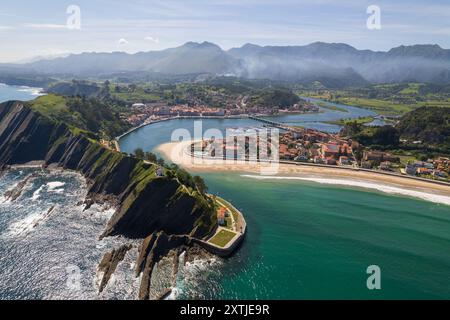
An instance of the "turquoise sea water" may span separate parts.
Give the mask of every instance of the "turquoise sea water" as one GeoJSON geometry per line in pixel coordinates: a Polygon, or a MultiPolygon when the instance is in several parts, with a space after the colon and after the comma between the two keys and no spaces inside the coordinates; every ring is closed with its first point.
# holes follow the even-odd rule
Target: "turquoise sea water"
{"type": "MultiPolygon", "coordinates": [[[[319,184],[314,182],[285,180],[257,180],[235,172],[203,174],[211,193],[220,195],[230,201],[244,213],[248,226],[248,234],[241,248],[236,255],[196,277],[196,283],[181,285],[181,298],[236,299],[359,299],[389,299],[450,298],[450,206],[363,189],[319,184]],[[366,288],[367,275],[366,270],[369,265],[378,265],[381,269],[381,290],[371,291],[366,288]]],[[[170,141],[171,131],[181,127],[192,131],[193,120],[175,120],[151,125],[140,129],[121,140],[121,148],[129,153],[139,146],[149,151],[162,143],[170,141]]],[[[247,120],[203,120],[204,128],[215,127],[221,129],[230,126],[255,126],[247,120]]]]}
{"type": "Polygon", "coordinates": [[[243,212],[248,224],[248,233],[243,245],[236,255],[224,262],[219,271],[212,274],[201,286],[204,298],[262,299],[374,299],[385,298],[389,299],[450,298],[450,207],[423,201],[352,188],[325,186],[310,182],[267,180],[259,180],[243,177],[238,173],[229,173],[225,176],[218,173],[203,175],[212,193],[218,194],[230,201],[243,212]],[[370,265],[378,265],[381,269],[381,291],[371,291],[366,288],[366,268],[370,265]]]}

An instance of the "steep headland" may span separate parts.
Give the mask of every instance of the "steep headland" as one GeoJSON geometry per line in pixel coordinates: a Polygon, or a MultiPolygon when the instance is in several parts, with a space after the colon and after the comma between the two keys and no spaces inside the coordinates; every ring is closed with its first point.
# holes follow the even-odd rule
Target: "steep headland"
{"type": "MultiPolygon", "coordinates": [[[[87,205],[96,201],[110,201],[116,204],[117,210],[110,220],[102,236],[122,235],[131,238],[161,237],[160,232],[169,237],[177,237],[181,239],[196,238],[204,238],[212,232],[216,224],[214,205],[207,196],[182,184],[173,174],[157,175],[156,172],[159,166],[106,148],[94,139],[95,134],[42,114],[30,103],[12,101],[0,104],[0,169],[15,164],[23,164],[33,161],[43,161],[45,165],[56,164],[62,168],[79,172],[87,179],[89,188],[87,205]]],[[[167,250],[164,241],[160,240],[153,244],[146,256],[152,256],[151,264],[156,263],[167,250]]],[[[190,244],[190,241],[176,241],[176,245],[190,244]]],[[[112,272],[116,268],[107,268],[112,272]]],[[[102,289],[107,284],[103,283],[102,289]]],[[[142,294],[144,298],[149,296],[142,294]]]]}
{"type": "Polygon", "coordinates": [[[35,112],[23,102],[8,102],[0,105],[0,165],[24,164],[31,161],[42,160],[47,164],[57,164],[63,168],[79,171],[90,181],[89,193],[95,201],[103,196],[117,201],[119,208],[111,220],[104,235],[115,235],[120,234],[133,238],[144,238],[153,232],[163,230],[171,234],[189,234],[199,237],[207,235],[214,223],[212,209],[206,197],[199,194],[190,195],[176,179],[167,176],[159,177],[156,174],[157,165],[145,163],[141,160],[107,149],[94,140],[75,130],[69,128],[66,124],[53,121],[35,112]]]}

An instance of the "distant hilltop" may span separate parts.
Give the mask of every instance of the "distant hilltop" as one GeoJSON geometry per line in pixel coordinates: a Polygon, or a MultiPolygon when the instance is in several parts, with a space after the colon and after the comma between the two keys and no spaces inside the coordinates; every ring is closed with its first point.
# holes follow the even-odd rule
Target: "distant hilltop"
{"type": "Polygon", "coordinates": [[[31,74],[43,76],[92,77],[106,77],[112,74],[120,74],[147,73],[154,78],[178,75],[196,75],[200,74],[219,75],[228,75],[246,78],[291,81],[310,83],[316,81],[336,87],[341,86],[358,86],[375,83],[408,82],[426,82],[440,84],[450,84],[450,49],[444,49],[437,45],[423,45],[401,46],[385,51],[359,50],[347,44],[317,42],[303,46],[261,46],[250,44],[228,50],[224,50],[217,45],[209,42],[189,42],[181,46],[160,51],[142,52],[131,54],[121,52],[72,54],[68,56],[47,60],[41,60],[23,64],[0,64],[0,72],[4,74],[31,74]]]}

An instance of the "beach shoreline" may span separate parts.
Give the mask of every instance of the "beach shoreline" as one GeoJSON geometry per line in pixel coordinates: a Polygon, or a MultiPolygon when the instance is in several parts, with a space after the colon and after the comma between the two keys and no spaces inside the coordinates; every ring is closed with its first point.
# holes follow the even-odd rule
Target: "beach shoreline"
{"type": "Polygon", "coordinates": [[[194,173],[225,172],[238,172],[245,176],[252,178],[280,180],[299,180],[316,182],[324,184],[330,184],[357,187],[371,189],[422,198],[422,199],[446,204],[450,205],[450,186],[429,181],[414,179],[397,175],[391,175],[370,171],[344,169],[337,167],[316,166],[305,164],[299,165],[293,164],[279,163],[276,174],[272,175],[261,175],[262,166],[268,167],[268,164],[251,163],[242,161],[224,160],[202,159],[195,158],[189,155],[185,150],[191,142],[178,142],[166,143],[158,146],[156,150],[170,161],[194,173]]]}

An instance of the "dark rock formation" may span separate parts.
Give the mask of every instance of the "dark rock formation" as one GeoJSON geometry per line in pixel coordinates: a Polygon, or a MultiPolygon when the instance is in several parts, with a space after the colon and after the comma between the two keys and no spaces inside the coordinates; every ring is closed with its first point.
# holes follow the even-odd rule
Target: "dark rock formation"
{"type": "Polygon", "coordinates": [[[0,178],[4,175],[8,167],[9,166],[3,165],[5,166],[0,166],[0,178]]]}
{"type": "Polygon", "coordinates": [[[34,223],[33,228],[35,228],[39,225],[40,221],[44,220],[49,217],[54,210],[55,208],[55,206],[51,206],[53,207],[50,207],[47,211],[38,222],[34,223]]]}
{"type": "Polygon", "coordinates": [[[35,174],[30,174],[17,184],[14,188],[9,190],[5,192],[5,196],[7,200],[14,201],[18,199],[21,195],[26,185],[33,180],[36,176],[35,174]]]}
{"type": "Polygon", "coordinates": [[[169,296],[170,296],[171,292],[172,294],[172,289],[170,288],[168,289],[167,289],[161,294],[160,294],[156,300],[163,300],[169,296]]]}
{"type": "Polygon", "coordinates": [[[177,248],[175,254],[173,255],[173,259],[172,263],[173,265],[172,276],[172,280],[173,286],[176,286],[176,282],[179,269],[179,257],[180,255],[183,251],[182,247],[178,247],[180,248],[177,248]]]}
{"type": "Polygon", "coordinates": [[[188,263],[192,263],[195,259],[199,259],[207,261],[208,260],[215,256],[215,255],[207,251],[203,248],[198,245],[193,245],[188,248],[185,252],[184,260],[184,264],[188,263]]]}
{"type": "Polygon", "coordinates": [[[132,247],[131,243],[130,245],[124,245],[117,249],[113,249],[111,252],[107,252],[103,257],[98,267],[99,271],[104,272],[99,288],[99,292],[103,291],[112,275],[115,271],[118,265],[124,258],[126,254],[132,247]]]}
{"type": "Polygon", "coordinates": [[[168,235],[162,231],[158,233],[155,233],[145,239],[140,249],[140,253],[136,265],[136,272],[138,276],[142,272],[143,274],[140,287],[139,295],[139,299],[143,299],[148,300],[150,297],[151,277],[154,266],[157,263],[171,251],[176,250],[176,257],[178,257],[179,249],[180,247],[191,244],[191,239],[187,236],[168,235]]]}

